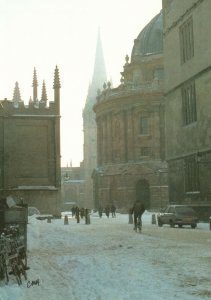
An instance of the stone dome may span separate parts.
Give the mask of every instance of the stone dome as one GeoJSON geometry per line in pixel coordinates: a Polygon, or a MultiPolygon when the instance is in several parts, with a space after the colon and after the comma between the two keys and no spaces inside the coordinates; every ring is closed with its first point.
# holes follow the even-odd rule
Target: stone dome
{"type": "Polygon", "coordinates": [[[131,62],[134,61],[137,56],[142,56],[163,53],[163,18],[162,11],[154,17],[144,28],[140,33],[137,38],[134,42],[134,44],[131,56],[131,62]]]}

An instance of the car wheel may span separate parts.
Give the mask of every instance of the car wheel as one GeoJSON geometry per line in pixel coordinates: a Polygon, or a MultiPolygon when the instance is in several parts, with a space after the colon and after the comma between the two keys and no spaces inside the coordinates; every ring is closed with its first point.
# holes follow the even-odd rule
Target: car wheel
{"type": "Polygon", "coordinates": [[[209,225],[211,231],[211,221],[209,224],[209,225]]]}
{"type": "Polygon", "coordinates": [[[178,227],[181,228],[182,228],[182,224],[178,224],[178,227]]]}
{"type": "Polygon", "coordinates": [[[174,223],[171,219],[169,223],[172,228],[173,228],[175,224],[174,223]]]}
{"type": "Polygon", "coordinates": [[[197,226],[197,224],[191,224],[191,228],[195,229],[197,226]]]}

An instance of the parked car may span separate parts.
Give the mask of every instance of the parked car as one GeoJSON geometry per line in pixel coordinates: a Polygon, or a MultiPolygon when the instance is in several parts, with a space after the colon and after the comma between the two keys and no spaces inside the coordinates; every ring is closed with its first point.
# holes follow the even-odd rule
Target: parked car
{"type": "Polygon", "coordinates": [[[41,214],[39,210],[35,207],[30,207],[29,205],[28,210],[28,216],[34,216],[37,218],[35,219],[42,220],[51,219],[54,217],[50,214],[41,214]]]}
{"type": "Polygon", "coordinates": [[[165,208],[161,210],[161,211],[157,216],[158,227],[159,226],[161,226],[165,224],[169,224],[172,228],[176,225],[181,228],[184,225],[189,225],[193,228],[197,227],[198,220],[197,216],[195,212],[191,207],[183,205],[170,205],[165,208]]]}
{"type": "Polygon", "coordinates": [[[30,207],[29,205],[28,210],[28,216],[36,215],[40,215],[40,211],[35,207],[30,207]]]}

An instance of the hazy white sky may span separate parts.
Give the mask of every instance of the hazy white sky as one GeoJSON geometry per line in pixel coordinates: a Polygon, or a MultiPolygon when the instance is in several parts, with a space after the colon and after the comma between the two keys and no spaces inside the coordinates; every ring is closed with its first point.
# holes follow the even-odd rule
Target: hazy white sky
{"type": "Polygon", "coordinates": [[[0,0],[0,37],[1,41],[0,60],[0,99],[6,98],[12,99],[15,84],[18,80],[22,99],[27,103],[32,93],[33,70],[36,66],[39,88],[38,93],[41,98],[42,80],[46,81],[48,100],[53,101],[53,82],[55,65],[59,66],[61,85],[61,144],[62,166],[66,166],[72,160],[73,166],[78,166],[83,158],[83,126],[82,113],[87,94],[89,82],[91,81],[94,64],[94,60],[98,28],[100,28],[105,61],[108,79],[112,79],[114,87],[120,84],[120,73],[125,62],[125,54],[131,55],[134,40],[143,28],[162,8],[162,0],[109,0],[105,1],[99,0],[0,0]]]}

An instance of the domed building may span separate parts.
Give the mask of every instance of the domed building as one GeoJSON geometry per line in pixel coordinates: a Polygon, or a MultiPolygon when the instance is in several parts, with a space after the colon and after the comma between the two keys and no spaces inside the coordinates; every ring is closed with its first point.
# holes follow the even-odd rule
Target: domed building
{"type": "Polygon", "coordinates": [[[112,88],[109,82],[103,86],[103,91],[98,91],[97,101],[94,107],[94,111],[96,115],[97,131],[97,167],[93,173],[94,193],[95,207],[110,205],[114,204],[119,211],[128,211],[136,200],[140,201],[145,203],[147,209],[157,209],[165,205],[168,200],[167,173],[166,169],[164,143],[164,120],[163,97],[163,38],[162,11],[152,19],[141,32],[135,40],[130,59],[128,55],[126,56],[121,79],[121,83],[117,88],[112,88]]]}

